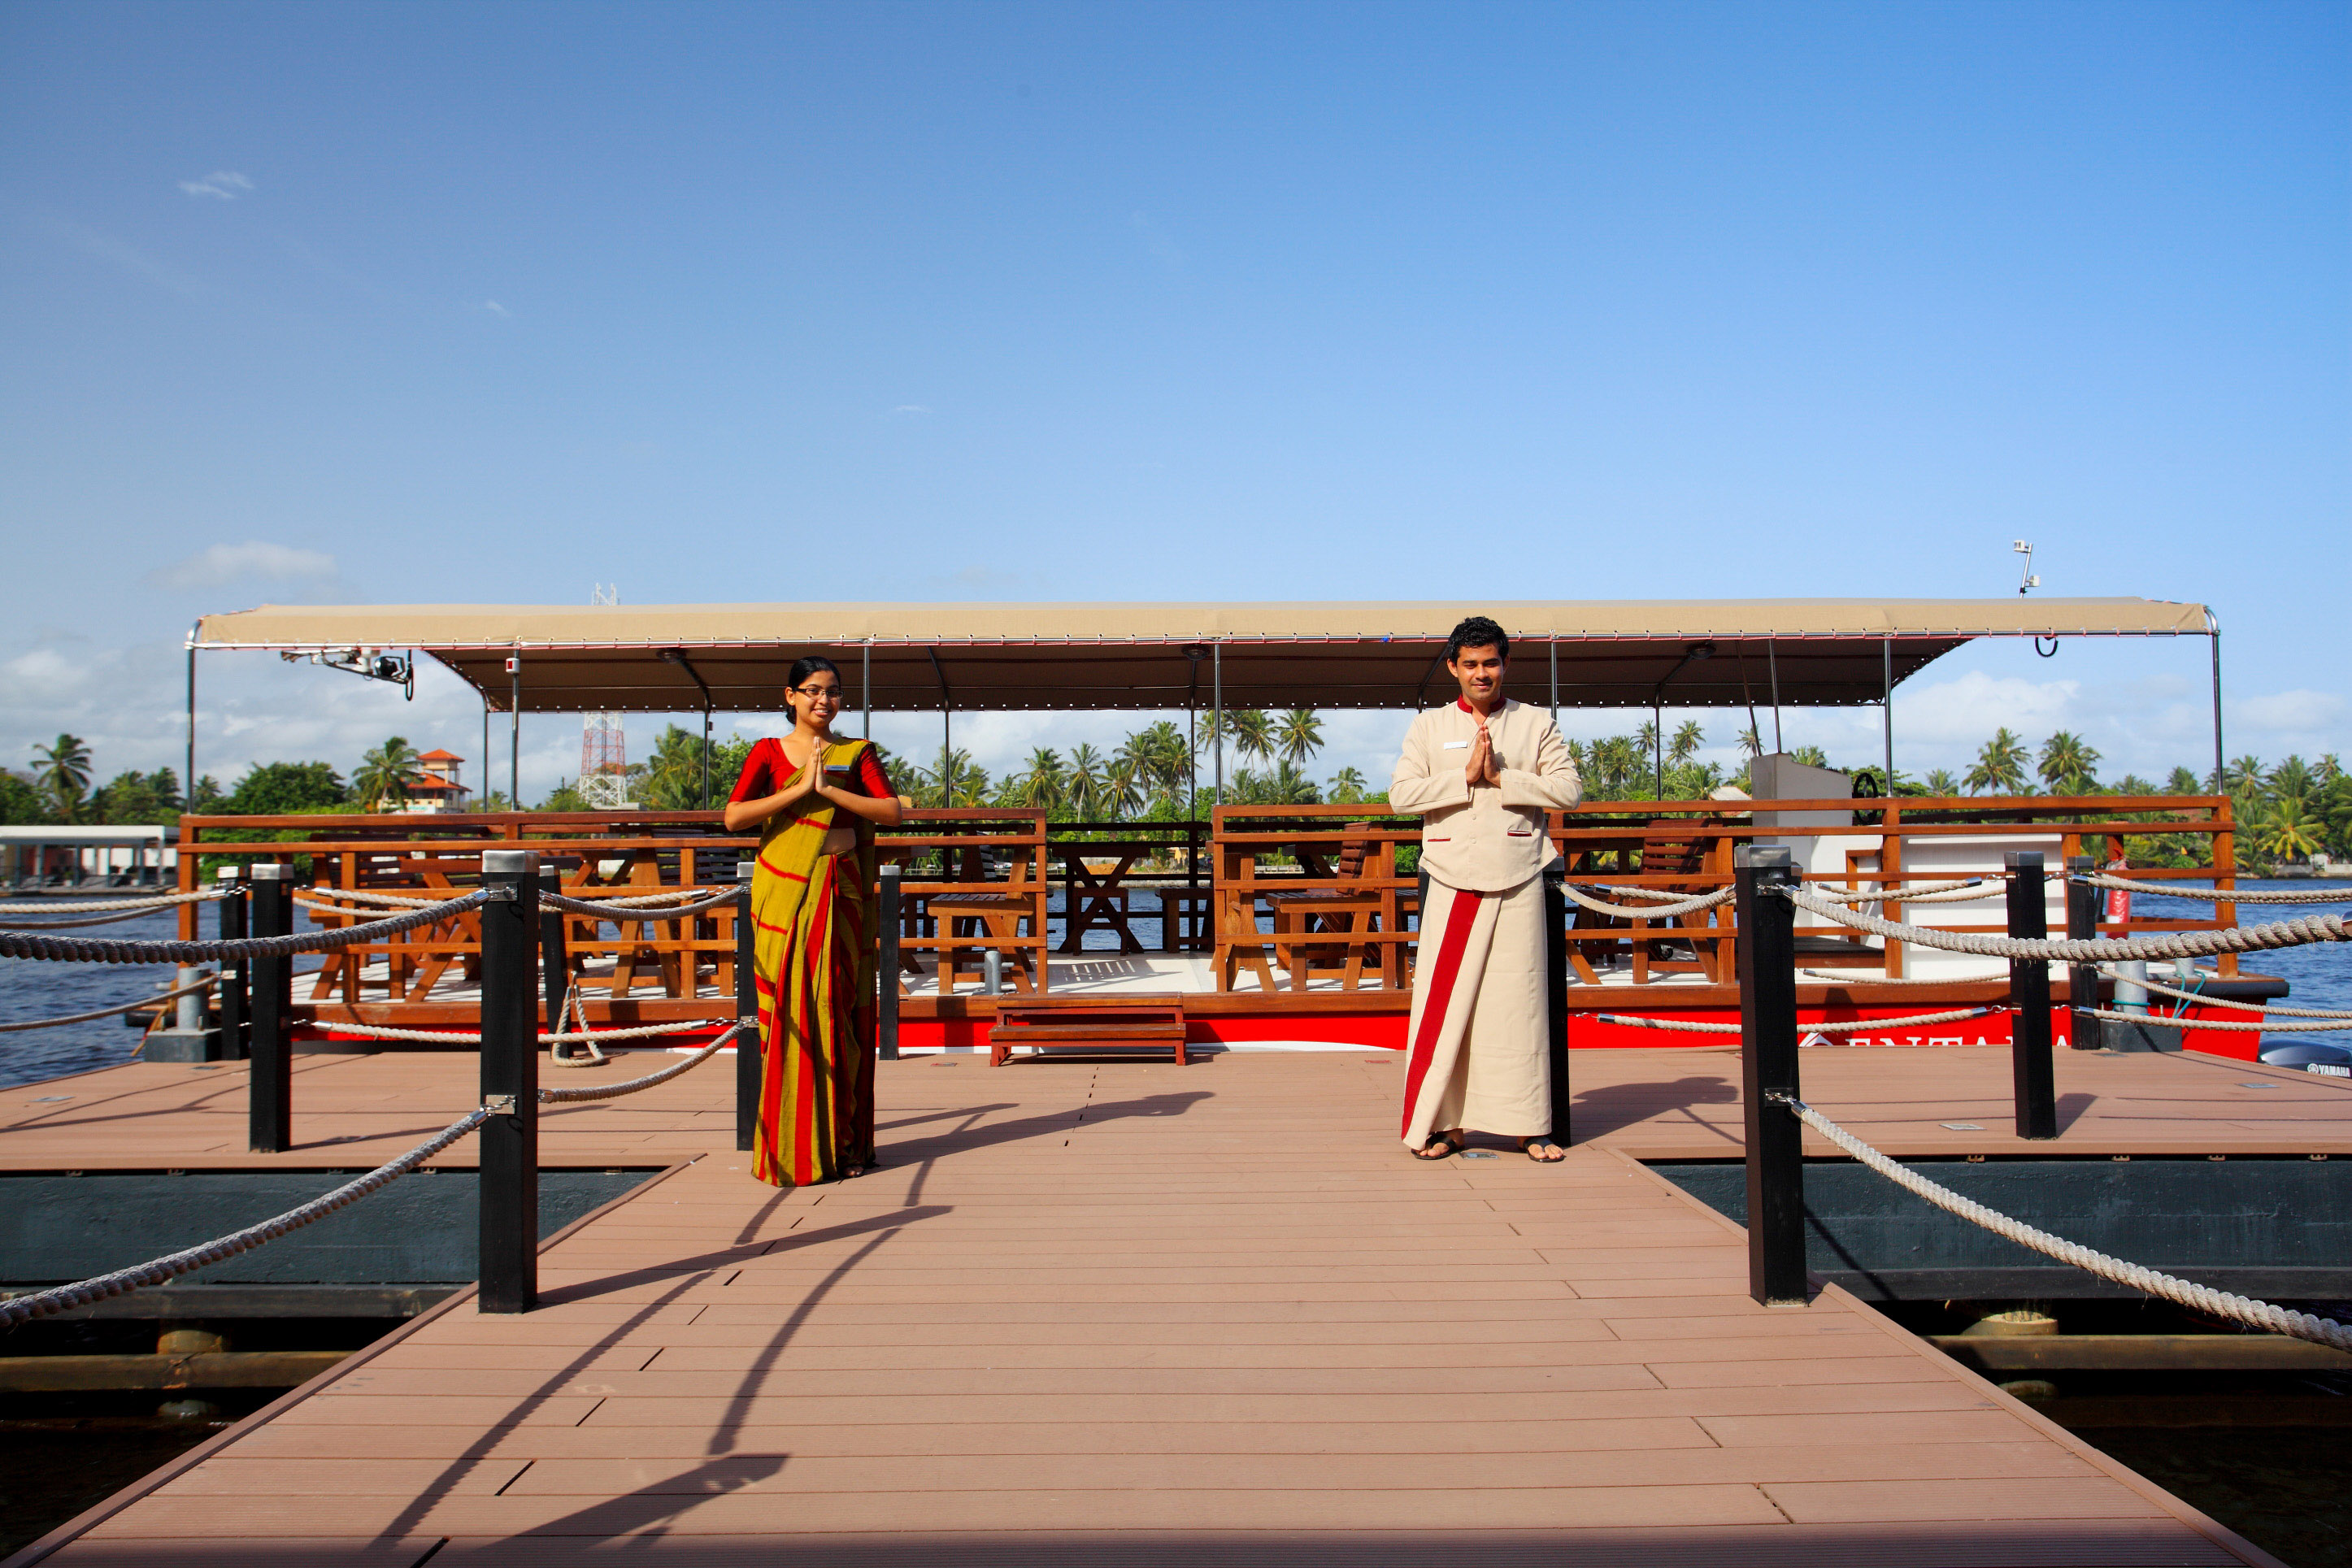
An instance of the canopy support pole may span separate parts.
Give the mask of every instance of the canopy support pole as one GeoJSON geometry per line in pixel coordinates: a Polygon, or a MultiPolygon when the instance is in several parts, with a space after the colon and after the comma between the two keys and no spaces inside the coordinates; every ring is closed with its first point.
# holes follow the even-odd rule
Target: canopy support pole
{"type": "Polygon", "coordinates": [[[2213,640],[2213,792],[2222,796],[2222,751],[2221,747],[2221,617],[2210,610],[2206,613],[2206,627],[2213,640]]]}
{"type": "Polygon", "coordinates": [[[192,626],[187,649],[186,695],[185,775],[182,783],[182,799],[186,809],[194,811],[197,775],[195,770],[196,721],[196,663],[197,643],[202,625],[200,622],[192,626]]]}
{"type": "Polygon", "coordinates": [[[1213,682],[1213,742],[1214,753],[1215,786],[1215,804],[1222,804],[1224,786],[1224,767],[1223,751],[1224,731],[1222,720],[1222,642],[1212,643],[1213,682]]]}
{"type": "Polygon", "coordinates": [[[1882,639],[1883,670],[1883,730],[1885,796],[1891,800],[1895,792],[1893,761],[1892,689],[1892,637],[1882,639]]]}
{"type": "Polygon", "coordinates": [[[509,810],[521,810],[519,778],[520,736],[520,657],[519,653],[509,658],[508,664],[510,681],[509,810]]]}
{"type": "Polygon", "coordinates": [[[1558,638],[1555,632],[1549,643],[1549,662],[1550,713],[1553,723],[1557,727],[1559,700],[1558,656],[1558,638]]]}
{"type": "Polygon", "coordinates": [[[927,653],[940,687],[942,700],[942,749],[940,774],[942,808],[951,808],[954,804],[952,769],[951,727],[951,692],[936,648],[931,646],[927,653]]]}
{"type": "Polygon", "coordinates": [[[1775,754],[1785,754],[1785,747],[1782,737],[1780,691],[1777,676],[1777,658],[1774,642],[1768,637],[1767,643],[1771,701],[1775,716],[1775,754]]]}
{"type": "Polygon", "coordinates": [[[486,798],[488,793],[488,780],[491,776],[489,756],[491,734],[491,701],[486,689],[480,693],[482,699],[482,735],[480,755],[478,760],[481,788],[478,792],[478,797],[486,798]]]}
{"type": "Polygon", "coordinates": [[[1654,755],[1655,768],[1655,799],[1661,801],[1664,800],[1664,781],[1663,706],[1662,702],[1663,687],[1662,684],[1654,695],[1654,755]]]}
{"type": "Polygon", "coordinates": [[[861,648],[861,737],[871,740],[871,646],[869,639],[861,648]]]}

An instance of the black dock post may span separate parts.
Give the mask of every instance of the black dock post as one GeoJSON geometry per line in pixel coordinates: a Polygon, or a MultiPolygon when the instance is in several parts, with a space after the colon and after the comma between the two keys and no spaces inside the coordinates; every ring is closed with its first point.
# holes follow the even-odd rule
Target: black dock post
{"type": "MultiPolygon", "coordinates": [[[[2012,960],[2010,965],[2011,999],[2013,1009],[2012,1061],[2016,1136],[2031,1140],[2049,1140],[2057,1137],[2052,1047],[2050,983],[2046,961],[2012,960]]],[[[2004,857],[2009,877],[2007,894],[2007,934],[2013,939],[2042,939],[2047,934],[2043,856],[2040,852],[2011,852],[2004,857]]]]}
{"type": "Polygon", "coordinates": [[[479,1195],[478,1311],[485,1313],[525,1313],[536,1305],[538,1225],[538,1128],[539,1053],[533,957],[538,943],[539,854],[534,851],[488,850],[482,853],[482,883],[494,897],[478,907],[481,931],[481,1044],[479,1063],[481,1104],[498,1110],[478,1130],[479,1195]]]}
{"type": "MultiPolygon", "coordinates": [[[[287,956],[255,957],[250,966],[251,1018],[247,1144],[253,1152],[283,1152],[290,1148],[290,1063],[291,957],[287,956]]],[[[257,938],[290,935],[292,867],[276,862],[256,862],[248,868],[251,889],[251,934],[257,938]]]]}
{"type": "Polygon", "coordinates": [[[751,887],[756,862],[738,861],[735,921],[735,1011],[740,1029],[735,1040],[736,1149],[746,1152],[753,1149],[762,1074],[762,1045],[758,1020],[756,962],[756,931],[751,910],[751,887]]]}
{"type": "MultiPolygon", "coordinates": [[[[563,1033],[565,1007],[571,992],[571,973],[564,914],[542,904],[538,920],[538,942],[546,1033],[563,1033]]],[[[561,893],[561,871],[551,866],[541,868],[540,890],[541,894],[561,893]]]]}
{"type": "Polygon", "coordinates": [[[1563,887],[1565,862],[1556,859],[1544,873],[1543,887],[1548,1005],[1551,1138],[1564,1148],[1572,1145],[1572,1099],[1568,1051],[1568,991],[1570,969],[1566,932],[1568,904],[1563,887]]]}
{"type": "Polygon", "coordinates": [[[901,959],[901,866],[895,862],[880,867],[878,897],[877,1028],[879,1060],[899,1060],[899,973],[901,959]]]}
{"type": "MultiPolygon", "coordinates": [[[[215,988],[221,1053],[224,1060],[242,1060],[249,1056],[250,970],[248,960],[225,958],[220,965],[215,988]]],[[[225,894],[219,901],[217,935],[224,941],[240,940],[248,935],[248,886],[244,865],[223,866],[216,879],[225,894]]]]}
{"type": "MultiPolygon", "coordinates": [[[[2089,1015],[2098,1007],[2100,971],[2095,964],[2069,966],[2070,1017],[2069,1045],[2074,1051],[2093,1051],[2103,1046],[2102,1020],[2089,1015]]],[[[2074,940],[2095,940],[2102,899],[2098,889],[2073,881],[2073,875],[2093,872],[2098,864],[2093,856],[2074,856],[2065,862],[2070,878],[2066,885],[2067,936],[2074,940]]]]}
{"type": "Polygon", "coordinates": [[[1780,893],[1799,881],[1788,849],[1781,846],[1736,846],[1737,971],[1741,998],[1748,1232],[1751,1296],[1766,1305],[1805,1305],[1809,1299],[1805,1260],[1802,1127],[1787,1103],[1801,1097],[1794,957],[1794,904],[1780,893]]]}

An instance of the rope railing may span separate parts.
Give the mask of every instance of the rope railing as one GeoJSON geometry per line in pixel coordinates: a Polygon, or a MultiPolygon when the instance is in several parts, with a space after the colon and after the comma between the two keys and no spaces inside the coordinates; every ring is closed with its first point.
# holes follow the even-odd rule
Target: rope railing
{"type": "Polygon", "coordinates": [[[37,912],[55,915],[149,910],[217,899],[226,895],[229,889],[216,887],[190,893],[131,899],[110,899],[62,904],[42,901],[0,903],[0,914],[32,913],[37,912]]]}
{"type": "MultiPolygon", "coordinates": [[[[503,1113],[488,1105],[471,1112],[430,1138],[359,1178],[274,1218],[193,1248],[70,1284],[0,1300],[0,1322],[10,1326],[152,1286],[235,1257],[305,1227],[369,1196],[503,1113]]],[[[748,1025],[739,1019],[698,1052],[655,1072],[617,1083],[562,1090],[540,1089],[536,1097],[539,1104],[565,1103],[614,1098],[654,1087],[700,1065],[748,1025]]]]}
{"type": "Polygon", "coordinates": [[[0,929],[33,932],[81,928],[117,924],[151,915],[165,906],[142,904],[138,907],[116,913],[67,919],[37,921],[0,920],[0,929]]]}
{"type": "MultiPolygon", "coordinates": [[[[538,1034],[537,1040],[542,1045],[623,1041],[679,1033],[723,1019],[708,1019],[676,1020],[617,1030],[594,1031],[583,1030],[538,1034]]],[[[314,1020],[314,1027],[323,1030],[370,1038],[425,1043],[479,1044],[480,1032],[408,1030],[331,1020],[314,1020]]]]}
{"type": "MultiPolygon", "coordinates": [[[[1677,894],[1665,894],[1675,902],[1643,905],[1615,904],[1589,895],[1573,883],[1562,883],[1565,895],[1580,907],[1607,915],[1654,921],[1676,917],[1727,904],[1735,896],[1733,888],[1719,889],[1706,894],[1686,897],[1677,894]]],[[[1604,887],[1604,891],[1655,897],[1661,890],[1604,887]]]]}
{"type": "Polygon", "coordinates": [[[1937,1207],[2021,1245],[2107,1280],[2209,1314],[2232,1319],[2246,1325],[2346,1351],[2352,1351],[2352,1327],[2324,1318],[2205,1286],[2118,1259],[2042,1230],[1966,1197],[1904,1166],[1792,1095],[1780,1099],[1798,1119],[1869,1168],[1937,1207]]]}
{"type": "Polygon", "coordinates": [[[556,909],[573,915],[616,922],[627,921],[652,922],[690,917],[731,906],[736,901],[736,893],[732,889],[691,904],[646,908],[646,900],[583,900],[544,892],[540,894],[541,907],[556,909]]]}
{"type": "Polygon", "coordinates": [[[102,1019],[175,999],[180,997],[209,989],[216,984],[216,977],[208,974],[196,982],[113,1007],[79,1014],[34,1020],[0,1023],[0,1032],[16,1032],[102,1019]]]}
{"type": "Polygon", "coordinates": [[[2189,1029],[2256,1033],[2305,1033],[2352,1030],[2352,1020],[2327,1022],[2268,1022],[2192,1019],[2179,1015],[2149,1013],[2140,1014],[2095,1009],[2081,1009],[2084,1016],[2117,1021],[2182,1030],[2189,1029]]]}
{"type": "Polygon", "coordinates": [[[2098,873],[2076,873],[2071,879],[2084,885],[2119,891],[2189,898],[2218,903],[2273,904],[2306,904],[2352,902],[2352,889],[2341,893],[2326,890],[2243,890],[2185,885],[2172,883],[2149,883],[2098,873]]]}
{"type": "Polygon", "coordinates": [[[116,964],[189,963],[208,960],[233,961],[289,956],[368,942],[442,920],[492,901],[492,893],[478,889],[453,899],[380,921],[307,934],[194,941],[121,941],[44,936],[0,928],[0,956],[53,961],[116,964]]]}
{"type": "MultiPolygon", "coordinates": [[[[1883,1029],[1922,1027],[1983,1017],[2010,1010],[2006,1005],[1989,1005],[1890,1019],[1828,1021],[1800,1025],[1804,1031],[1822,1035],[1872,1031],[1883,1029]]],[[[1601,1021],[1622,1026],[1670,1031],[1738,1035],[1743,1031],[1740,1024],[1647,1018],[1643,1016],[1598,1013],[1593,1016],[1601,1021]]]]}
{"type": "Polygon", "coordinates": [[[2208,994],[2179,988],[2135,976],[2117,977],[2123,983],[2161,995],[2210,1007],[2239,1011],[2276,1014],[2303,1019],[2352,1019],[2352,1011],[2305,1009],[2273,1003],[2247,1003],[2208,994]]]}
{"type": "Polygon", "coordinates": [[[1794,904],[1833,922],[1889,939],[1979,956],[2083,965],[2145,959],[2178,959],[2352,940],[2352,929],[2343,915],[2319,915],[2267,925],[2165,933],[2132,939],[2036,939],[1943,930],[1893,922],[1843,906],[1799,886],[1780,889],[1794,904]]]}
{"type": "Polygon", "coordinates": [[[357,1179],[272,1218],[194,1247],[87,1280],[0,1301],[0,1322],[10,1326],[159,1284],[243,1253],[317,1221],[375,1192],[485,1124],[496,1113],[485,1106],[468,1113],[423,1143],[357,1179]]]}

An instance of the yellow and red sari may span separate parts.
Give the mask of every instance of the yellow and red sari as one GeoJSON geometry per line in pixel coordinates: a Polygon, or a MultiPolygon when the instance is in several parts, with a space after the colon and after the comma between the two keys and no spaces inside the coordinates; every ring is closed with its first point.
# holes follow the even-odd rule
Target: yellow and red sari
{"type": "MultiPolygon", "coordinates": [[[[794,1186],[837,1179],[847,1168],[874,1163],[877,951],[873,889],[877,864],[871,824],[814,795],[764,824],[751,887],[757,997],[763,1064],[752,1174],[773,1186],[794,1186]],[[823,852],[835,821],[855,831],[854,846],[830,855],[823,852]]],[[[878,798],[892,792],[870,743],[857,738],[827,746],[824,760],[829,783],[878,798]]],[[[755,800],[782,791],[797,773],[775,739],[762,739],[751,750],[731,800],[755,800]]]]}

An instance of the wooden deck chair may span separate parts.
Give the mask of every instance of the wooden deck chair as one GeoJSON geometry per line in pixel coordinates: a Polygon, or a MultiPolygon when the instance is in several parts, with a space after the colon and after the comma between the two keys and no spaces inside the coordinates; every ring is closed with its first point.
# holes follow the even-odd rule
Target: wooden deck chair
{"type": "MultiPolygon", "coordinates": [[[[1339,887],[1308,891],[1270,893],[1262,895],[1274,913],[1276,957],[1290,973],[1293,991],[1305,991],[1316,966],[1340,967],[1343,990],[1357,989],[1370,943],[1302,940],[1308,935],[1356,935],[1378,913],[1381,900],[1378,891],[1354,892],[1339,887]]],[[[1303,851],[1299,857],[1309,876],[1348,882],[1360,879],[1374,862],[1372,839],[1348,839],[1342,842],[1336,865],[1328,872],[1303,851]]],[[[1347,823],[1342,831],[1364,831],[1370,823],[1347,823]]]]}
{"type": "MultiPolygon", "coordinates": [[[[984,974],[981,948],[957,946],[956,937],[983,937],[1004,943],[1019,937],[1021,921],[1029,917],[1034,925],[1036,884],[1031,881],[1033,854],[1043,853],[1025,845],[1014,853],[1002,891],[946,893],[930,895],[927,906],[943,945],[940,949],[940,996],[950,995],[967,962],[984,974]]],[[[1037,988],[1029,953],[1022,948],[1005,949],[1013,965],[1010,974],[1017,993],[1033,996],[1037,988]]],[[[1045,933],[1041,928],[1033,933],[1042,947],[1045,933]]]]}

